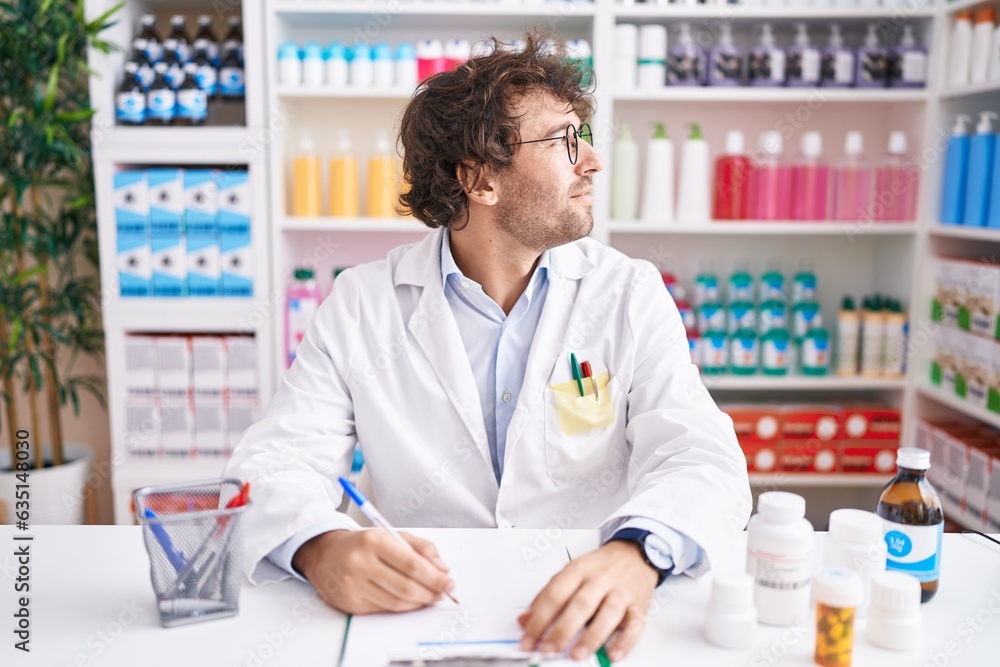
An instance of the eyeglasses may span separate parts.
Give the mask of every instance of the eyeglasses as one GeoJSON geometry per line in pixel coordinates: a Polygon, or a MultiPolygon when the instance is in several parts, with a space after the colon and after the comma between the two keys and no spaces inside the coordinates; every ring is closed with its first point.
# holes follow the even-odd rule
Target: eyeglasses
{"type": "Polygon", "coordinates": [[[579,149],[578,140],[581,138],[592,144],[592,134],[589,124],[584,123],[578,130],[574,125],[570,124],[563,135],[556,137],[516,142],[511,143],[506,145],[510,146],[551,141],[564,141],[567,149],[567,155],[571,164],[575,165],[578,158],[579,149]]]}

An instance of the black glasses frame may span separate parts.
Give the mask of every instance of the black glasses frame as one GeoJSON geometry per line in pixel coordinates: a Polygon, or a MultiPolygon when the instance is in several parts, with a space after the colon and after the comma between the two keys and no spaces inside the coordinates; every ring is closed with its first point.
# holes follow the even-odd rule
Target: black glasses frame
{"type": "Polygon", "coordinates": [[[568,125],[564,134],[560,136],[547,138],[509,143],[508,146],[562,140],[566,141],[567,155],[571,165],[575,165],[577,161],[579,152],[578,140],[581,138],[590,143],[592,139],[591,129],[589,124],[585,123],[580,126],[579,130],[572,124],[568,125]]]}

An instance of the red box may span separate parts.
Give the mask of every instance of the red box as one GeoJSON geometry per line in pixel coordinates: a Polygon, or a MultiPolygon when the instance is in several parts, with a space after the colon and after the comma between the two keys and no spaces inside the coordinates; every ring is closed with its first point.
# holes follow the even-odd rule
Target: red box
{"type": "Polygon", "coordinates": [[[779,447],[779,468],[784,471],[805,472],[834,473],[839,469],[839,448],[842,431],[843,417],[842,409],[838,406],[828,405],[816,405],[814,406],[792,406],[785,409],[782,416],[782,441],[779,447]]]}
{"type": "Polygon", "coordinates": [[[896,450],[898,449],[901,430],[901,415],[898,409],[887,407],[851,406],[844,409],[843,433],[840,450],[840,471],[847,473],[874,473],[887,474],[895,471],[896,450]]]}
{"type": "Polygon", "coordinates": [[[778,453],[777,448],[781,433],[781,410],[774,406],[765,406],[734,405],[721,408],[733,419],[738,440],[746,458],[748,470],[752,472],[772,472],[777,470],[778,453]]]}

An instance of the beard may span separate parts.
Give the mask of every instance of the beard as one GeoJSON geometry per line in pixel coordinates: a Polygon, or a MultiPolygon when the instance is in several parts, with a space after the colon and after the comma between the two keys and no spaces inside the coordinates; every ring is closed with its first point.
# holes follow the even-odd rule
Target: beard
{"type": "Polygon", "coordinates": [[[568,193],[555,196],[541,183],[515,173],[508,173],[504,183],[503,202],[498,202],[495,214],[498,228],[528,248],[540,252],[580,239],[588,235],[594,226],[592,210],[571,199],[568,193]]]}

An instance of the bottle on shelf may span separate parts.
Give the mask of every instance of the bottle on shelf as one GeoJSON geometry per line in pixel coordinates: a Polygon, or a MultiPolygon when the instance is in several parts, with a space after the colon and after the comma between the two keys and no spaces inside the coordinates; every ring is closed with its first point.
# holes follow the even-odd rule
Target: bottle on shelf
{"type": "Polygon", "coordinates": [[[318,217],[321,213],[320,168],[319,159],[311,135],[304,130],[300,136],[299,151],[293,160],[292,170],[293,178],[291,186],[292,198],[291,215],[298,217],[318,217]]]}
{"type": "Polygon", "coordinates": [[[845,296],[838,314],[837,323],[837,337],[836,360],[837,375],[841,377],[856,377],[858,373],[858,355],[860,344],[860,319],[853,299],[849,296],[845,296]]]}
{"type": "Polygon", "coordinates": [[[146,40],[148,57],[151,64],[154,64],[163,58],[162,41],[156,30],[156,17],[152,14],[145,14],[140,17],[140,31],[139,38],[146,40]]]}
{"type": "Polygon", "coordinates": [[[833,172],[832,219],[839,221],[861,221],[870,219],[872,167],[863,154],[863,136],[859,131],[847,132],[845,139],[844,156],[835,164],[833,172]]]}
{"type": "Polygon", "coordinates": [[[642,201],[640,212],[643,221],[655,224],[674,222],[674,152],[673,143],[668,137],[663,123],[657,121],[654,125],[654,133],[647,145],[642,201]]]}
{"type": "Polygon", "coordinates": [[[146,92],[152,84],[154,76],[153,67],[154,62],[150,58],[150,51],[147,40],[143,38],[134,38],[132,45],[131,62],[137,63],[137,71],[136,78],[143,92],[146,92]]]}
{"type": "Polygon", "coordinates": [[[294,279],[287,291],[285,319],[286,363],[289,368],[295,360],[297,348],[304,337],[308,326],[315,314],[322,300],[322,295],[317,286],[314,276],[314,270],[307,268],[296,268],[294,272],[294,279]]]}
{"type": "Polygon", "coordinates": [[[790,87],[806,87],[819,85],[820,79],[820,55],[819,50],[811,46],[806,23],[799,22],[795,24],[796,34],[794,44],[787,52],[786,84],[790,87]]]}
{"type": "Polygon", "coordinates": [[[374,70],[371,55],[371,50],[367,44],[361,43],[356,43],[353,48],[353,56],[349,63],[349,85],[352,87],[364,88],[371,87],[374,82],[374,70]]]}
{"type": "Polygon", "coordinates": [[[347,86],[349,82],[349,65],[347,57],[348,48],[338,42],[331,42],[327,48],[325,62],[325,79],[326,85],[335,88],[343,88],[347,86]]]}
{"type": "Polygon", "coordinates": [[[244,38],[240,17],[233,16],[228,19],[227,23],[229,27],[228,31],[223,40],[221,50],[223,59],[227,51],[235,51],[241,68],[243,67],[244,53],[244,38]]]}
{"type": "Polygon", "coordinates": [[[792,176],[791,168],[782,160],[783,142],[781,132],[772,131],[761,134],[760,141],[761,156],[756,165],[754,183],[750,197],[754,217],[759,220],[788,220],[791,216],[791,198],[792,176]]]}
{"type": "Polygon", "coordinates": [[[367,216],[377,218],[396,217],[395,202],[398,195],[398,182],[396,164],[391,153],[389,135],[385,130],[379,130],[377,134],[375,153],[369,160],[368,167],[368,191],[367,216]]]}
{"type": "Polygon", "coordinates": [[[612,188],[612,219],[619,220],[635,220],[638,215],[639,165],[638,146],[631,134],[631,127],[627,124],[621,124],[620,135],[614,143],[613,151],[612,188]]]}
{"type": "Polygon", "coordinates": [[[783,86],[786,78],[786,51],[776,46],[771,24],[765,22],[761,27],[761,33],[758,45],[750,50],[748,65],[748,79],[751,86],[783,86]]]}
{"type": "Polygon", "coordinates": [[[171,31],[167,38],[175,40],[176,45],[175,50],[181,66],[187,63],[191,58],[190,43],[187,34],[185,17],[181,15],[173,15],[171,18],[171,31]]]}
{"type": "Polygon", "coordinates": [[[169,125],[173,121],[176,103],[176,94],[173,88],[167,81],[167,71],[168,65],[162,61],[154,65],[154,80],[146,95],[146,123],[150,125],[169,125]]]}
{"type": "Polygon", "coordinates": [[[796,303],[793,307],[792,312],[792,334],[796,345],[801,345],[809,331],[822,326],[822,313],[820,304],[815,301],[810,300],[796,303]]]}
{"type": "Polygon", "coordinates": [[[716,160],[715,168],[713,210],[713,218],[719,220],[744,220],[751,217],[749,209],[749,198],[755,171],[754,163],[746,153],[743,133],[737,130],[730,130],[726,136],[725,153],[716,160]]]}
{"type": "Polygon", "coordinates": [[[208,97],[205,91],[201,90],[196,83],[196,77],[199,66],[194,62],[189,62],[184,67],[185,76],[184,82],[178,90],[176,96],[175,125],[194,126],[202,125],[206,122],[208,107],[208,97]]]}
{"type": "Polygon", "coordinates": [[[939,222],[947,224],[963,224],[965,217],[966,187],[969,167],[970,138],[968,134],[968,127],[971,122],[971,116],[960,114],[956,116],[954,125],[946,147],[939,215],[939,222]]]}
{"type": "Polygon", "coordinates": [[[279,84],[286,86],[298,86],[302,84],[303,80],[303,65],[298,46],[293,42],[284,42],[279,48],[278,53],[278,76],[279,84]]]}
{"type": "Polygon", "coordinates": [[[125,66],[124,78],[115,98],[116,123],[123,125],[143,125],[146,120],[146,95],[143,91],[139,81],[139,65],[134,62],[128,62],[125,66]]]}
{"type": "Polygon", "coordinates": [[[969,80],[971,84],[983,84],[987,79],[990,57],[990,47],[996,22],[996,8],[991,5],[985,5],[976,9],[972,38],[970,61],[969,80]]]}
{"type": "Polygon", "coordinates": [[[757,372],[759,364],[759,343],[756,331],[752,328],[740,328],[730,334],[730,371],[735,375],[752,375],[757,372]]]}
{"type": "Polygon", "coordinates": [[[653,24],[639,26],[638,37],[639,41],[637,75],[639,88],[645,90],[657,90],[663,88],[666,84],[667,31],[665,26],[653,24]]]}
{"type": "Polygon", "coordinates": [[[885,324],[886,318],[882,308],[882,300],[878,294],[873,297],[864,299],[861,315],[861,335],[860,368],[862,377],[871,378],[877,378],[883,376],[884,342],[886,328],[885,324]]]}
{"type": "Polygon", "coordinates": [[[730,23],[722,23],[718,44],[711,50],[708,77],[708,85],[715,86],[741,86],[744,66],[744,56],[743,51],[733,44],[732,27],[730,23]]]}
{"type": "Polygon", "coordinates": [[[323,85],[325,81],[325,61],[322,48],[317,42],[309,42],[304,45],[302,52],[302,82],[305,86],[313,88],[319,87],[323,85]]]}
{"type": "MultiPolygon", "coordinates": [[[[462,39],[454,39],[447,41],[444,45],[445,71],[453,70],[470,59],[471,55],[471,45],[468,40],[462,39]]],[[[584,40],[574,40],[574,49],[584,49],[580,42],[584,40]]]]}
{"type": "Polygon", "coordinates": [[[830,26],[830,34],[827,47],[822,54],[821,63],[821,86],[829,88],[844,88],[853,87],[855,80],[855,54],[853,50],[845,46],[839,24],[834,23],[830,26]]]}
{"type": "Polygon", "coordinates": [[[876,171],[876,184],[873,203],[874,220],[913,222],[916,218],[916,208],[920,174],[920,169],[907,158],[907,137],[904,132],[896,131],[890,134],[887,154],[878,163],[876,171]]]}
{"type": "Polygon", "coordinates": [[[734,264],[734,269],[729,278],[727,286],[727,298],[730,304],[738,302],[747,302],[752,304],[755,292],[753,276],[749,269],[749,261],[745,258],[738,258],[734,264]]]}
{"type": "Polygon", "coordinates": [[[338,143],[337,150],[330,164],[330,212],[333,217],[357,217],[359,213],[358,190],[358,171],[357,160],[353,152],[349,135],[347,129],[341,129],[338,134],[338,143]]]}
{"type": "MultiPolygon", "coordinates": [[[[633,90],[638,86],[637,73],[637,65],[639,61],[639,27],[635,24],[619,23],[615,25],[614,38],[614,58],[613,81],[620,90],[633,90]]],[[[661,81],[666,80],[664,75],[661,81]]],[[[662,61],[662,56],[658,59],[662,61]]]]}
{"type": "Polygon", "coordinates": [[[569,63],[579,72],[579,82],[581,86],[585,87],[589,86],[593,79],[593,56],[590,44],[587,40],[579,39],[572,39],[565,42],[566,58],[569,63]]]}
{"type": "Polygon", "coordinates": [[[927,73],[927,49],[917,45],[912,26],[907,23],[899,45],[889,53],[888,70],[888,86],[895,88],[921,88],[926,85],[927,73]]]}
{"type": "Polygon", "coordinates": [[[183,83],[185,75],[183,67],[184,63],[178,42],[173,38],[168,38],[163,41],[164,56],[161,62],[165,63],[167,67],[165,77],[167,82],[174,91],[178,90],[183,83]]]}
{"type": "Polygon", "coordinates": [[[995,160],[996,146],[996,135],[993,128],[993,121],[999,117],[995,111],[982,111],[975,133],[970,140],[968,171],[964,217],[964,226],[984,227],[988,219],[988,208],[991,196],[992,172],[995,160]]]}
{"type": "Polygon", "coordinates": [[[199,90],[203,90],[209,100],[217,95],[218,91],[218,75],[216,67],[212,64],[210,55],[203,45],[198,45],[195,50],[195,54],[193,62],[196,67],[193,75],[195,83],[199,90]]]}
{"type": "Polygon", "coordinates": [[[714,264],[711,260],[702,260],[700,264],[699,270],[695,278],[695,292],[694,303],[696,307],[706,303],[716,303],[721,300],[721,296],[718,275],[715,271],[714,264]]]}
{"type": "Polygon", "coordinates": [[[392,89],[396,82],[395,71],[396,65],[393,59],[393,52],[392,47],[388,44],[383,42],[375,45],[372,53],[373,57],[373,85],[382,90],[387,90],[392,89]]]}
{"type": "Polygon", "coordinates": [[[885,336],[883,348],[884,352],[883,366],[883,376],[890,378],[903,378],[906,368],[906,347],[908,331],[907,316],[903,313],[900,301],[890,299],[888,313],[885,318],[885,336]]]}
{"type": "Polygon", "coordinates": [[[801,346],[801,370],[804,375],[817,376],[824,376],[828,374],[830,361],[830,343],[828,330],[820,326],[815,326],[807,331],[803,338],[801,346]]]}
{"type": "Polygon", "coordinates": [[[395,65],[395,85],[401,89],[407,91],[413,90],[417,85],[419,80],[416,53],[411,43],[400,43],[397,47],[395,65]]]}
{"type": "Polygon", "coordinates": [[[696,44],[691,29],[690,23],[686,22],[677,23],[678,33],[676,44],[667,50],[667,85],[694,86],[705,85],[707,77],[707,64],[704,51],[696,44]]]}
{"type": "Polygon", "coordinates": [[[761,302],[759,308],[759,315],[760,329],[763,333],[777,328],[787,329],[788,325],[788,310],[786,302],[783,297],[772,297],[761,302]]]}
{"type": "Polygon", "coordinates": [[[763,303],[769,300],[783,300],[785,297],[785,279],[781,269],[781,263],[779,259],[775,258],[767,259],[765,270],[761,277],[758,287],[758,301],[763,303]]]}
{"type": "Polygon", "coordinates": [[[444,47],[441,41],[437,39],[426,39],[417,42],[416,52],[418,72],[418,78],[421,82],[434,74],[445,70],[445,62],[444,47]]]}
{"type": "Polygon", "coordinates": [[[206,15],[202,15],[198,17],[198,29],[192,43],[192,50],[196,51],[200,48],[205,49],[210,63],[215,67],[219,66],[221,59],[221,51],[219,42],[212,29],[212,20],[210,16],[206,15]]]}
{"type": "Polygon", "coordinates": [[[692,123],[690,134],[683,144],[678,199],[677,219],[683,224],[707,222],[710,218],[710,153],[708,144],[702,135],[700,127],[697,123],[692,123]]]}
{"type": "Polygon", "coordinates": [[[813,301],[817,298],[818,292],[818,283],[816,275],[813,269],[813,264],[811,260],[805,258],[799,261],[799,268],[793,277],[792,292],[792,302],[795,304],[805,301],[813,301]]]}
{"type": "Polygon", "coordinates": [[[816,131],[809,131],[802,136],[801,153],[792,168],[791,189],[791,219],[817,221],[826,220],[829,176],[829,167],[822,159],[822,135],[816,131]]]}
{"type": "Polygon", "coordinates": [[[766,331],[761,338],[761,365],[762,373],[769,376],[786,376],[789,371],[791,355],[790,350],[790,335],[787,329],[782,327],[776,327],[766,331]]]}
{"type": "Polygon", "coordinates": [[[887,86],[888,63],[889,52],[880,44],[877,32],[877,25],[873,23],[867,25],[867,32],[864,45],[858,52],[856,81],[855,85],[859,88],[883,88],[887,86]]]}
{"type": "Polygon", "coordinates": [[[888,549],[887,570],[902,571],[917,578],[921,583],[921,602],[928,602],[937,593],[940,573],[944,515],[938,494],[925,477],[930,466],[930,454],[926,450],[902,446],[897,453],[897,473],[882,492],[875,511],[884,521],[884,538],[888,549]]]}
{"type": "Polygon", "coordinates": [[[973,13],[968,10],[963,10],[957,14],[952,30],[952,34],[949,42],[951,51],[949,59],[947,84],[953,87],[969,84],[973,30],[973,13]]]}
{"type": "Polygon", "coordinates": [[[243,63],[238,49],[232,46],[232,40],[228,40],[223,48],[224,53],[219,70],[219,95],[222,100],[236,102],[242,102],[245,97],[245,87],[243,63]]]}
{"type": "Polygon", "coordinates": [[[1000,80],[1000,25],[997,25],[993,32],[990,49],[990,55],[987,76],[988,80],[993,81],[1000,80]]]}

